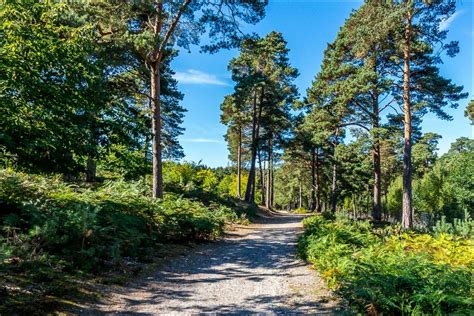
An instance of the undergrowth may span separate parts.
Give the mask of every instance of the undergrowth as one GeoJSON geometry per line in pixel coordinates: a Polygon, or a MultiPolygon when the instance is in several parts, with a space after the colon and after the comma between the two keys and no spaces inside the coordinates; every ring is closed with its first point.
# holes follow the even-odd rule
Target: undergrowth
{"type": "Polygon", "coordinates": [[[101,273],[105,271],[116,271],[135,262],[150,262],[159,247],[169,243],[209,240],[215,239],[222,234],[227,223],[246,221],[246,205],[233,205],[231,201],[224,204],[217,199],[205,199],[201,196],[185,197],[177,193],[166,194],[163,200],[152,199],[148,194],[150,187],[142,181],[129,182],[121,180],[110,181],[99,184],[65,183],[58,177],[48,177],[29,175],[8,170],[0,170],[0,274],[4,276],[0,286],[0,306],[29,305],[28,296],[34,297],[52,295],[68,291],[64,281],[74,275],[101,273]],[[32,283],[43,288],[38,295],[33,295],[37,288],[31,289],[32,283]]]}
{"type": "Polygon", "coordinates": [[[304,220],[305,232],[299,239],[298,250],[299,256],[309,261],[320,271],[330,287],[344,297],[356,311],[371,314],[399,315],[416,314],[472,314],[474,310],[474,301],[472,295],[472,286],[474,262],[473,224],[470,219],[458,223],[458,227],[462,225],[464,229],[459,229],[460,234],[440,232],[439,225],[430,233],[405,232],[396,226],[388,226],[384,228],[375,228],[367,221],[354,221],[344,218],[328,220],[319,215],[304,220]]]}

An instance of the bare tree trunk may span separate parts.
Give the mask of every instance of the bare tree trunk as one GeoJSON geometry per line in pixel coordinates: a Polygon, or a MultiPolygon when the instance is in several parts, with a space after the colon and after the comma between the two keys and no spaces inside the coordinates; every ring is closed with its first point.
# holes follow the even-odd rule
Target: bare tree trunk
{"type": "Polygon", "coordinates": [[[411,135],[412,130],[411,121],[411,108],[410,85],[410,65],[411,45],[412,29],[411,22],[412,18],[410,10],[409,12],[408,10],[406,20],[405,38],[404,59],[404,70],[403,89],[404,111],[404,139],[403,162],[403,185],[402,218],[402,226],[405,228],[413,228],[412,190],[412,185],[411,178],[412,174],[411,157],[412,142],[411,135]]]}
{"type": "Polygon", "coordinates": [[[256,136],[257,114],[257,90],[255,90],[254,95],[253,103],[252,122],[252,133],[251,156],[251,162],[248,179],[246,189],[245,197],[245,201],[250,202],[254,202],[254,195],[251,193],[254,192],[255,176],[255,171],[256,149],[256,136]]]}
{"type": "Polygon", "coordinates": [[[239,136],[238,140],[237,159],[237,198],[241,199],[241,161],[242,141],[242,129],[240,125],[239,127],[239,136]]]}
{"type": "Polygon", "coordinates": [[[336,127],[335,137],[336,137],[335,141],[333,145],[334,149],[332,171],[332,178],[331,191],[330,200],[331,210],[334,214],[336,212],[337,202],[337,172],[336,155],[335,157],[336,152],[336,148],[338,144],[339,130],[339,126],[337,129],[336,127]]]}
{"type": "Polygon", "coordinates": [[[302,191],[302,183],[300,179],[299,184],[299,208],[302,208],[302,202],[303,198],[302,191]]]}
{"type": "Polygon", "coordinates": [[[251,203],[255,203],[255,188],[256,158],[258,146],[259,132],[259,127],[262,110],[263,104],[264,90],[262,86],[258,111],[257,115],[257,89],[255,89],[253,106],[252,139],[252,152],[251,163],[246,191],[245,196],[245,201],[251,203]]]}
{"type": "Polygon", "coordinates": [[[150,140],[148,132],[145,136],[144,144],[144,148],[143,149],[144,151],[143,156],[145,165],[148,161],[148,148],[150,140]]]}
{"type": "Polygon", "coordinates": [[[352,201],[353,215],[353,219],[356,219],[357,216],[356,211],[356,205],[354,196],[352,193],[352,201]]]}
{"type": "Polygon", "coordinates": [[[265,204],[268,209],[272,209],[272,171],[273,167],[272,162],[272,141],[271,139],[272,135],[270,135],[270,137],[268,141],[268,166],[267,177],[266,182],[267,180],[266,189],[266,199],[265,204]]]}
{"type": "MultiPolygon", "coordinates": [[[[70,168],[66,168],[65,172],[63,173],[63,177],[64,181],[73,181],[75,177],[71,169],[70,168]]],[[[73,155],[71,151],[67,151],[65,154],[65,157],[64,157],[67,162],[72,162],[73,160],[73,155]]]]}
{"type": "Polygon", "coordinates": [[[316,146],[315,159],[315,163],[316,183],[316,210],[319,214],[320,213],[322,209],[321,200],[321,196],[320,177],[319,154],[319,150],[316,146]]]}
{"type": "Polygon", "coordinates": [[[264,180],[264,176],[265,162],[262,169],[262,164],[261,151],[262,150],[258,149],[259,171],[259,184],[260,192],[261,204],[264,204],[265,202],[265,193],[264,180]]]}
{"type": "MultiPolygon", "coordinates": [[[[373,207],[372,216],[373,220],[378,221],[382,220],[381,219],[381,166],[380,147],[380,143],[379,139],[378,132],[376,132],[374,137],[373,150],[373,171],[374,175],[373,196],[373,207]]],[[[373,100],[373,113],[372,124],[373,129],[377,130],[379,127],[379,114],[378,97],[376,93],[374,93],[373,100]]]]}
{"type": "Polygon", "coordinates": [[[330,200],[331,212],[335,213],[336,211],[337,204],[336,203],[337,195],[336,197],[337,183],[337,166],[335,162],[334,162],[332,166],[332,174],[331,193],[330,200]]]}
{"type": "Polygon", "coordinates": [[[94,182],[96,179],[96,164],[92,156],[88,156],[87,160],[86,173],[86,182],[94,182]]]}
{"type": "Polygon", "coordinates": [[[274,165],[273,161],[273,157],[270,158],[271,166],[269,169],[271,177],[270,175],[270,206],[273,207],[274,203],[275,192],[274,187],[274,174],[273,165],[274,165]]]}
{"type": "Polygon", "coordinates": [[[310,208],[313,213],[316,209],[316,203],[317,205],[316,198],[316,185],[317,187],[316,180],[316,172],[315,168],[316,162],[315,155],[315,149],[313,148],[311,152],[311,206],[310,208]]]}
{"type": "Polygon", "coordinates": [[[152,149],[153,181],[153,189],[152,194],[154,198],[162,198],[163,196],[162,160],[161,135],[161,119],[160,96],[160,64],[159,61],[150,65],[151,77],[151,93],[152,119],[152,149]]]}

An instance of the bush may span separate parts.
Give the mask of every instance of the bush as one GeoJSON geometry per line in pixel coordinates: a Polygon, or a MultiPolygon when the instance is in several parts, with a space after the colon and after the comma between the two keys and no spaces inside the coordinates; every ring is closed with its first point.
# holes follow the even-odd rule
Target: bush
{"type": "MultiPolygon", "coordinates": [[[[448,222],[453,222],[454,218],[461,218],[466,211],[473,217],[474,203],[474,183],[472,180],[472,174],[474,174],[474,151],[470,149],[463,152],[448,152],[434,164],[433,168],[425,173],[422,177],[414,178],[413,185],[413,199],[415,214],[425,225],[432,226],[434,222],[444,216],[448,222]]],[[[400,218],[402,206],[402,179],[400,175],[390,185],[388,189],[386,207],[390,214],[396,218],[400,218]]]]}
{"type": "Polygon", "coordinates": [[[298,209],[294,210],[294,213],[299,214],[308,214],[312,213],[311,211],[304,208],[296,208],[298,209]]]}
{"type": "Polygon", "coordinates": [[[117,263],[124,256],[139,257],[144,255],[146,249],[164,242],[176,241],[213,239],[222,234],[226,222],[237,220],[238,215],[230,208],[222,204],[212,203],[205,205],[199,201],[183,198],[175,194],[166,194],[164,200],[155,200],[148,196],[149,188],[143,181],[128,182],[119,180],[106,182],[95,187],[64,183],[57,177],[49,178],[18,173],[3,169],[0,173],[0,204],[4,211],[0,219],[2,231],[0,233],[3,261],[13,257],[22,262],[46,259],[57,262],[65,259],[70,265],[81,269],[92,270],[110,262],[117,263]]]}
{"type": "Polygon", "coordinates": [[[472,275],[474,264],[474,246],[472,238],[445,233],[404,233],[397,227],[389,226],[382,229],[374,229],[369,222],[338,218],[334,221],[327,220],[320,216],[315,216],[304,220],[305,230],[298,243],[298,252],[301,257],[311,262],[327,281],[328,285],[348,300],[351,306],[358,311],[373,314],[381,313],[388,314],[438,314],[453,313],[470,314],[474,306],[474,302],[470,294],[472,275]]]}

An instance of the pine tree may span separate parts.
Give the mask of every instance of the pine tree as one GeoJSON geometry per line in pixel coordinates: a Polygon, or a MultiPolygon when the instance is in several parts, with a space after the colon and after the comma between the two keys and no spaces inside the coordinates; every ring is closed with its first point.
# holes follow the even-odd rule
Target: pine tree
{"type": "MultiPolygon", "coordinates": [[[[232,73],[232,78],[236,82],[235,95],[239,95],[239,100],[247,105],[248,120],[250,124],[250,159],[249,176],[244,199],[249,202],[255,202],[257,157],[267,145],[268,163],[271,167],[274,157],[273,149],[279,138],[289,126],[289,106],[296,94],[296,89],[292,81],[298,74],[296,70],[289,65],[287,47],[281,33],[272,32],[262,39],[257,38],[246,40],[241,47],[241,54],[229,62],[229,69],[232,73]]],[[[271,204],[271,188],[272,171],[269,167],[267,175],[267,187],[270,191],[267,195],[267,204],[271,204]]]]}
{"type": "Polygon", "coordinates": [[[441,54],[444,50],[449,57],[454,57],[459,51],[458,42],[453,41],[445,43],[448,31],[440,29],[440,23],[454,14],[456,6],[456,0],[438,1],[405,0],[396,4],[394,11],[399,12],[398,21],[394,28],[393,37],[397,45],[392,58],[394,62],[391,74],[397,79],[394,85],[393,93],[403,105],[404,121],[403,179],[403,197],[402,226],[408,228],[413,227],[412,186],[412,119],[416,116],[420,117],[430,111],[442,119],[452,119],[444,110],[445,106],[457,107],[459,100],[468,95],[462,92],[463,87],[457,86],[448,79],[443,78],[440,74],[437,65],[441,63],[441,54]]]}
{"type": "Polygon", "coordinates": [[[134,54],[139,55],[147,69],[150,81],[150,90],[148,94],[151,104],[153,179],[153,197],[159,198],[163,197],[162,163],[162,126],[161,122],[162,108],[162,99],[161,74],[167,50],[176,45],[188,49],[192,45],[199,44],[199,37],[206,32],[209,36],[209,43],[203,46],[204,51],[214,52],[221,48],[228,48],[237,46],[240,42],[242,35],[239,27],[241,22],[255,24],[263,15],[267,1],[257,1],[249,3],[221,1],[214,3],[206,1],[197,1],[185,0],[181,3],[158,1],[132,1],[114,0],[112,1],[92,1],[91,6],[98,22],[96,26],[98,32],[104,41],[129,42],[134,48],[134,54]]]}
{"type": "MultiPolygon", "coordinates": [[[[351,14],[338,34],[337,38],[326,50],[321,71],[308,92],[311,100],[319,99],[323,103],[332,103],[333,110],[342,120],[340,128],[348,126],[356,126],[361,128],[371,135],[372,143],[373,177],[373,206],[372,217],[376,220],[381,220],[381,187],[382,183],[381,174],[380,135],[383,131],[381,124],[381,113],[391,105],[395,100],[390,94],[391,81],[385,72],[390,62],[391,43],[388,39],[390,28],[382,28],[375,34],[370,33],[379,16],[387,12],[387,7],[377,1],[368,2],[351,14]]],[[[386,21],[387,25],[392,21],[386,21]]]]}

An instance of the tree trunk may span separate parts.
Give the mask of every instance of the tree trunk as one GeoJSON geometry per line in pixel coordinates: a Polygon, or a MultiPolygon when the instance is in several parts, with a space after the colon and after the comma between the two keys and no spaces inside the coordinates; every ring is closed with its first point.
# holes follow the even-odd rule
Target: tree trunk
{"type": "Polygon", "coordinates": [[[412,130],[411,123],[411,109],[410,86],[410,66],[411,44],[412,29],[411,22],[412,17],[410,12],[408,10],[406,20],[405,38],[404,59],[403,97],[404,103],[404,139],[403,162],[403,186],[402,219],[402,226],[405,228],[413,228],[412,190],[411,176],[412,172],[411,159],[411,134],[412,130]]]}
{"type": "Polygon", "coordinates": [[[152,151],[153,181],[152,197],[156,198],[162,198],[163,196],[162,160],[161,135],[161,125],[160,92],[160,62],[156,62],[150,65],[151,77],[151,93],[152,119],[152,151]]]}
{"type": "Polygon", "coordinates": [[[150,140],[149,135],[149,133],[146,133],[145,135],[144,146],[143,151],[144,149],[144,154],[143,152],[144,158],[143,156],[145,166],[148,162],[148,149],[150,140]]]}
{"type": "Polygon", "coordinates": [[[316,184],[316,210],[319,214],[320,213],[322,209],[321,200],[321,195],[320,178],[319,157],[318,152],[319,152],[318,148],[316,148],[315,155],[315,164],[316,184]]]}
{"type": "Polygon", "coordinates": [[[331,193],[330,198],[331,212],[334,213],[336,212],[337,202],[337,168],[335,152],[336,154],[336,148],[338,144],[339,128],[336,128],[335,137],[336,137],[335,141],[333,145],[334,149],[332,171],[332,176],[331,193]]]}
{"type": "Polygon", "coordinates": [[[299,184],[299,208],[302,208],[302,202],[303,198],[302,189],[302,183],[300,179],[299,184]]]}
{"type": "Polygon", "coordinates": [[[255,90],[254,95],[253,105],[252,120],[252,133],[251,156],[251,162],[248,179],[246,188],[245,197],[245,202],[254,202],[255,167],[256,153],[256,136],[257,114],[257,90],[255,90]]]}
{"type": "Polygon", "coordinates": [[[273,167],[274,163],[273,162],[273,158],[271,158],[271,166],[270,171],[271,175],[270,180],[271,178],[270,193],[270,198],[271,196],[270,203],[271,207],[273,207],[274,203],[275,194],[274,185],[274,172],[273,167]]]}
{"type": "Polygon", "coordinates": [[[337,191],[337,166],[335,162],[334,162],[332,166],[332,176],[331,193],[330,200],[331,212],[334,213],[336,212],[337,200],[336,189],[337,191]]]}
{"type": "Polygon", "coordinates": [[[93,158],[94,157],[88,156],[87,160],[86,173],[86,182],[94,182],[96,179],[96,164],[93,158]]]}
{"type": "MultiPolygon", "coordinates": [[[[75,176],[72,170],[68,167],[67,167],[63,174],[63,177],[64,181],[73,181],[75,178],[75,176]]],[[[66,162],[71,163],[73,160],[73,155],[71,151],[67,151],[64,155],[64,158],[66,162]]]]}
{"type": "Polygon", "coordinates": [[[242,140],[242,130],[240,125],[239,127],[239,136],[238,140],[237,159],[237,198],[241,199],[241,160],[242,140]]]}
{"type": "Polygon", "coordinates": [[[356,205],[354,196],[352,193],[352,201],[353,215],[353,219],[356,219],[357,216],[356,211],[356,205]]]}
{"type": "Polygon", "coordinates": [[[262,150],[258,149],[259,171],[259,184],[260,192],[261,204],[264,204],[265,202],[265,195],[264,178],[264,174],[265,164],[264,164],[262,169],[262,164],[261,151],[262,150]]]}
{"type": "Polygon", "coordinates": [[[379,128],[379,102],[377,94],[374,91],[373,100],[373,113],[372,124],[373,130],[376,130],[374,137],[373,148],[373,171],[374,175],[373,196],[373,205],[372,216],[373,220],[378,221],[382,220],[381,219],[381,166],[380,147],[380,143],[377,129],[379,128]]]}
{"type": "Polygon", "coordinates": [[[264,90],[262,86],[258,111],[257,115],[257,89],[255,89],[253,107],[252,132],[252,144],[251,153],[252,153],[250,170],[246,190],[245,197],[245,201],[251,203],[255,203],[255,187],[256,159],[258,144],[260,119],[262,111],[264,90]]]}
{"type": "Polygon", "coordinates": [[[312,149],[311,154],[311,205],[310,209],[314,212],[316,209],[316,176],[315,163],[316,165],[315,156],[315,149],[312,149]]]}
{"type": "Polygon", "coordinates": [[[273,167],[272,162],[272,141],[271,139],[272,135],[270,135],[270,137],[268,141],[268,167],[267,176],[266,183],[267,181],[266,188],[266,197],[265,204],[268,209],[272,209],[272,171],[273,167]]]}

